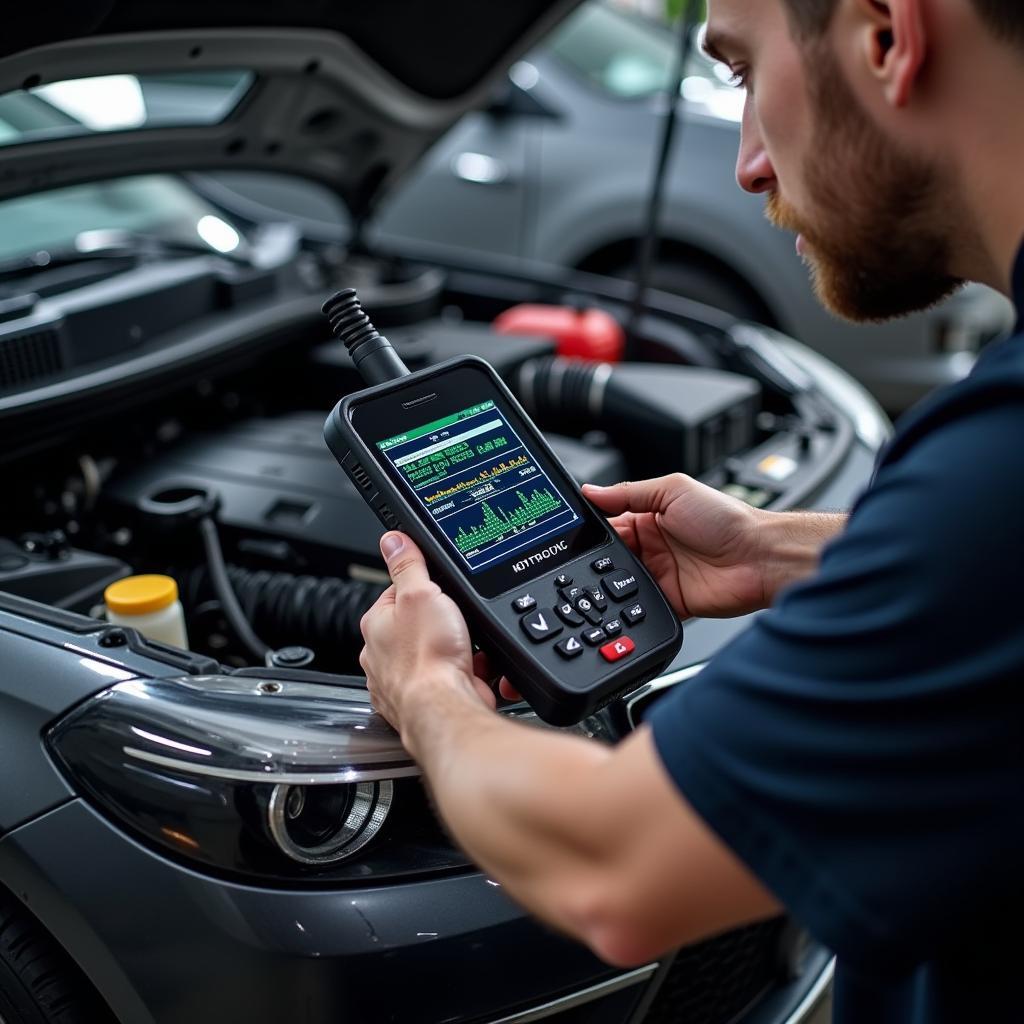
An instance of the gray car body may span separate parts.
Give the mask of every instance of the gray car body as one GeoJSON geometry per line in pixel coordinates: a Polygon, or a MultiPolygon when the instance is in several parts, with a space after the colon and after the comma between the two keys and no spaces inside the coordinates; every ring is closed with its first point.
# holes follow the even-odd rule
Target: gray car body
{"type": "MultiPolygon", "coordinates": [[[[440,141],[410,179],[389,197],[376,219],[379,241],[405,247],[426,243],[440,250],[510,256],[534,264],[549,263],[604,272],[620,272],[629,261],[641,226],[664,108],[662,97],[619,99],[583,78],[543,44],[512,72],[535,106],[520,113],[502,108],[469,114],[440,141]],[[486,180],[468,180],[464,173],[465,153],[483,156],[486,180]]],[[[854,375],[890,410],[903,410],[932,389],[961,378],[969,370],[979,345],[1012,326],[1012,310],[1002,296],[974,285],[936,309],[884,325],[859,327],[832,317],[818,303],[791,236],[772,227],[764,218],[762,198],[739,191],[734,172],[741,126],[690,103],[670,166],[662,222],[662,262],[700,266],[750,303],[764,321],[812,347],[854,375]]],[[[714,303],[714,293],[690,296],[714,303]]]]}

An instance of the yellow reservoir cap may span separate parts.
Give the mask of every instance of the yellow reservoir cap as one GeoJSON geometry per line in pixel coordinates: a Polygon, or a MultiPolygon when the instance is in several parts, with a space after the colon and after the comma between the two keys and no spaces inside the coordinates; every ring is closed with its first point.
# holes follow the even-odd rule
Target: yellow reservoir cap
{"type": "Polygon", "coordinates": [[[125,615],[142,615],[157,612],[172,605],[178,598],[178,588],[175,580],[169,576],[151,574],[129,577],[118,581],[107,587],[104,593],[104,597],[107,607],[116,614],[125,615]]]}

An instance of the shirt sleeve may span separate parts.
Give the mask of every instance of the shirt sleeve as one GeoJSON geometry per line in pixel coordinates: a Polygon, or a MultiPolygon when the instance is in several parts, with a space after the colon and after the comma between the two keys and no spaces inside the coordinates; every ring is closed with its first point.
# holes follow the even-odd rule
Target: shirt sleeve
{"type": "Polygon", "coordinates": [[[875,484],[859,503],[843,536],[827,548],[817,577],[792,589],[698,676],[658,704],[651,717],[657,749],[669,773],[692,806],[812,933],[850,963],[872,969],[906,967],[932,957],[991,912],[1020,912],[1024,838],[1024,406],[1018,401],[977,409],[924,437],[894,463],[881,465],[875,484]]]}

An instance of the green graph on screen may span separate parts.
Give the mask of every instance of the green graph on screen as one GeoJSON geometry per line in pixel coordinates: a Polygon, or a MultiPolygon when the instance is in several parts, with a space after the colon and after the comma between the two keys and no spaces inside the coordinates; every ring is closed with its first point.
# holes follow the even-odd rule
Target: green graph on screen
{"type": "Polygon", "coordinates": [[[502,508],[496,513],[486,501],[481,503],[483,519],[482,524],[467,531],[461,527],[455,537],[455,543],[462,554],[502,538],[509,533],[530,523],[562,507],[562,503],[546,488],[533,491],[529,498],[521,491],[515,491],[521,504],[507,513],[502,508]]]}

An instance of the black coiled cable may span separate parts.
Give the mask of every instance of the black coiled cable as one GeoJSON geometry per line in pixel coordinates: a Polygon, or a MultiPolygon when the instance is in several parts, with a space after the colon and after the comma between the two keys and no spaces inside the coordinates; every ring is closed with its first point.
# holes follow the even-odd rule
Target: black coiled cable
{"type": "MultiPolygon", "coordinates": [[[[363,643],[359,627],[360,619],[384,590],[383,586],[364,582],[267,571],[254,571],[230,565],[225,568],[232,588],[247,619],[258,633],[273,647],[299,643],[317,651],[317,664],[351,668],[356,666],[363,643]]],[[[202,567],[192,573],[188,581],[191,607],[198,607],[203,600],[214,595],[208,570],[202,567]]]]}
{"type": "Polygon", "coordinates": [[[379,334],[362,308],[355,289],[347,288],[338,292],[324,303],[322,311],[328,318],[332,332],[347,348],[355,366],[368,385],[380,384],[408,375],[410,371],[386,338],[379,334]]]}
{"type": "Polygon", "coordinates": [[[342,289],[323,304],[322,311],[328,318],[333,334],[345,343],[350,349],[364,342],[373,340],[378,334],[368,316],[362,309],[354,288],[342,289]]]}

